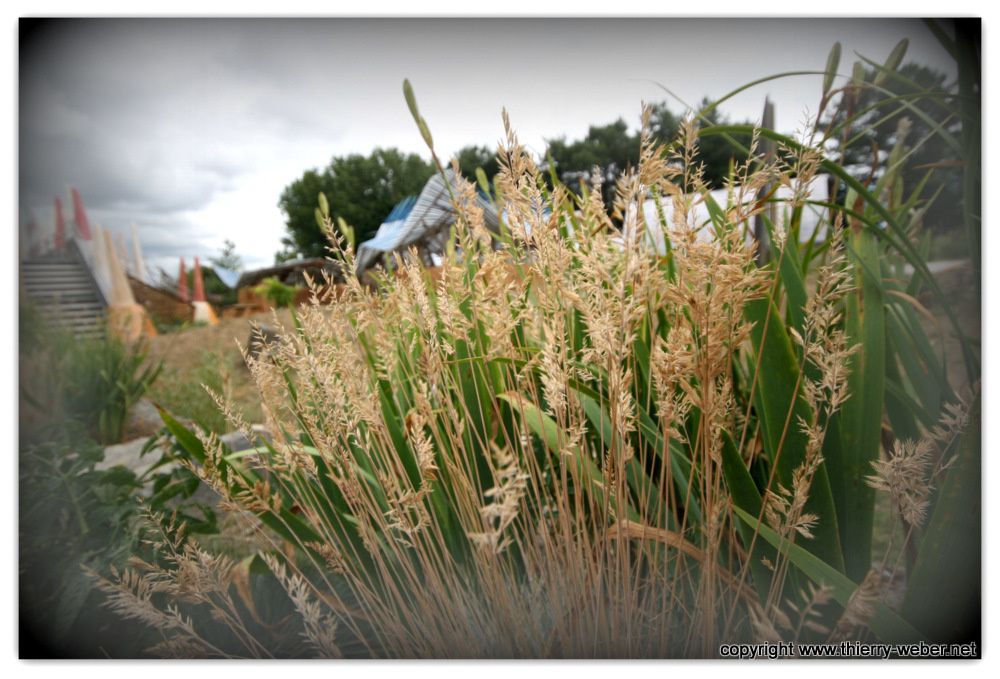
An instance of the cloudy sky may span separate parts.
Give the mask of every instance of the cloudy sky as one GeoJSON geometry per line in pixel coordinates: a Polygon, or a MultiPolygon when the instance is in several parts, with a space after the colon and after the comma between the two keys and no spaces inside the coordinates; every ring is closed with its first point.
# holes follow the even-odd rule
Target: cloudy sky
{"type": "MultiPolygon", "coordinates": [[[[900,38],[910,38],[909,58],[954,74],[948,57],[920,22],[901,19],[795,19],[511,20],[370,20],[348,19],[177,20],[159,19],[20,22],[19,81],[20,207],[44,228],[53,228],[53,197],[78,187],[93,221],[116,232],[137,225],[148,261],[174,271],[177,256],[212,256],[229,237],[249,268],[270,264],[283,236],[284,218],[277,205],[282,189],[309,168],[323,167],[334,156],[392,146],[427,155],[402,98],[401,80],[410,78],[440,151],[446,154],[468,144],[495,145],[502,132],[500,112],[505,105],[523,141],[540,153],[549,137],[583,137],[589,125],[609,123],[620,116],[636,127],[641,102],[666,99],[659,82],[688,102],[719,96],[753,79],[789,70],[822,70],[833,42],[843,43],[842,72],[848,73],[857,52],[881,63],[900,38]]],[[[776,102],[778,129],[794,131],[818,102],[821,76],[801,76],[759,85],[722,108],[733,119],[758,119],[766,94],[776,102]]]]}

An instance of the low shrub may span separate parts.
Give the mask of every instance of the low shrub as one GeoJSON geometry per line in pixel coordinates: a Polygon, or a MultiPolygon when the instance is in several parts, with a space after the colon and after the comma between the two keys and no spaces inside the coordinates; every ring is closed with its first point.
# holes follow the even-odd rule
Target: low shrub
{"type": "MultiPolygon", "coordinates": [[[[158,459],[149,459],[149,469],[141,474],[123,466],[104,467],[105,452],[79,423],[69,421],[59,430],[50,430],[48,438],[23,445],[19,460],[19,555],[20,656],[30,658],[80,658],[141,657],[160,635],[154,630],[140,626],[126,626],[102,606],[108,601],[96,585],[94,575],[110,577],[138,559],[157,564],[163,557],[154,544],[166,532],[173,533],[176,541],[194,533],[206,535],[218,532],[214,509],[194,496],[199,487],[198,479],[185,467],[166,466],[176,460],[169,450],[158,459]]],[[[146,449],[158,440],[153,437],[146,449]]]]}
{"type": "MultiPolygon", "coordinates": [[[[70,421],[81,424],[88,436],[104,444],[118,443],[121,439],[129,410],[145,393],[156,380],[162,368],[162,363],[148,361],[147,348],[141,344],[129,344],[109,334],[96,338],[79,338],[60,328],[43,324],[29,331],[37,336],[37,341],[24,343],[22,334],[20,391],[23,401],[32,412],[28,414],[29,429],[59,430],[70,421]]],[[[41,431],[36,434],[44,439],[49,435],[41,431]]]]}
{"type": "Polygon", "coordinates": [[[291,307],[294,303],[298,288],[292,286],[286,285],[274,277],[270,277],[263,280],[254,290],[256,294],[268,300],[274,307],[278,309],[291,307]]]}
{"type": "Polygon", "coordinates": [[[192,422],[202,429],[221,435],[229,431],[225,416],[207,389],[223,396],[229,395],[232,372],[227,356],[216,352],[206,352],[197,364],[187,370],[170,369],[164,372],[150,392],[150,396],[154,401],[180,418],[192,422]]]}

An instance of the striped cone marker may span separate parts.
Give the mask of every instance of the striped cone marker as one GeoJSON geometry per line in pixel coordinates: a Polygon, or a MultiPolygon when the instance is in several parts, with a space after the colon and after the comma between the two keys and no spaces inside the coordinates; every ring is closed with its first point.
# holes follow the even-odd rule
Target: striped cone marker
{"type": "Polygon", "coordinates": [[[188,290],[186,269],[185,266],[184,258],[180,257],[177,294],[185,303],[190,301],[188,290]]]}
{"type": "Polygon", "coordinates": [[[92,237],[89,223],[79,191],[75,188],[71,188],[71,193],[74,211],[74,219],[76,224],[76,228],[81,239],[90,241],[92,237]]]}
{"type": "Polygon", "coordinates": [[[55,225],[54,246],[56,250],[63,250],[65,247],[65,222],[62,209],[62,203],[59,197],[55,197],[54,203],[55,213],[55,225]]]}
{"type": "Polygon", "coordinates": [[[131,224],[131,231],[132,235],[134,275],[141,281],[146,281],[146,272],[140,242],[135,224],[131,224]]]}
{"type": "Polygon", "coordinates": [[[194,266],[194,298],[192,302],[194,309],[194,321],[197,323],[205,323],[213,325],[219,322],[214,310],[208,302],[205,294],[203,278],[199,259],[196,255],[194,266]]]}
{"type": "Polygon", "coordinates": [[[105,258],[111,282],[111,298],[108,310],[109,331],[126,342],[136,342],[145,335],[156,335],[155,330],[143,306],[136,303],[133,293],[118,255],[112,234],[104,229],[102,233],[105,258]]]}

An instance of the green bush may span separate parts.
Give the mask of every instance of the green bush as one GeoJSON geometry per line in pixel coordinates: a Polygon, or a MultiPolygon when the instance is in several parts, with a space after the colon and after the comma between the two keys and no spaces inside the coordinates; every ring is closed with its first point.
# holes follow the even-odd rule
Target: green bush
{"type": "Polygon", "coordinates": [[[85,429],[70,421],[60,430],[51,432],[49,439],[26,444],[21,451],[19,467],[19,548],[22,657],[139,657],[159,636],[139,627],[122,625],[120,619],[103,609],[106,598],[95,586],[94,573],[107,576],[137,557],[156,563],[162,557],[152,545],[172,519],[175,525],[184,522],[184,533],[215,534],[218,530],[213,509],[193,497],[200,483],[190,470],[172,463],[177,459],[169,449],[157,460],[149,460],[149,470],[141,474],[122,466],[99,468],[105,457],[102,446],[89,438],[85,429]]]}
{"type": "Polygon", "coordinates": [[[265,298],[276,308],[287,308],[293,306],[298,288],[286,285],[273,276],[265,279],[259,285],[254,288],[254,292],[258,295],[265,298]]]}

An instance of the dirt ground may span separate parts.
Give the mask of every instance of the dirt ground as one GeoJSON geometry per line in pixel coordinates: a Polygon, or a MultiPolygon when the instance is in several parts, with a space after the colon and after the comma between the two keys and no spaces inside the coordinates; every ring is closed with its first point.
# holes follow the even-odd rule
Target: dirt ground
{"type": "Polygon", "coordinates": [[[247,346],[254,323],[276,327],[293,327],[289,310],[281,310],[276,313],[266,312],[243,318],[222,319],[217,325],[196,326],[160,335],[151,339],[149,346],[150,361],[163,361],[163,371],[150,395],[153,400],[166,401],[169,408],[185,419],[194,419],[199,412],[185,412],[184,396],[194,395],[190,408],[202,411],[212,408],[207,400],[200,398],[195,382],[208,382],[219,378],[223,383],[227,394],[250,422],[259,422],[262,416],[256,390],[242,356],[238,345],[247,346]]]}
{"type": "Polygon", "coordinates": [[[253,323],[274,326],[292,326],[291,314],[286,308],[277,312],[265,312],[243,318],[235,318],[221,319],[217,325],[192,326],[185,329],[159,335],[151,340],[150,347],[151,355],[166,361],[168,365],[180,369],[190,369],[197,365],[203,351],[223,352],[227,355],[241,360],[237,342],[246,346],[249,339],[253,323]]]}

